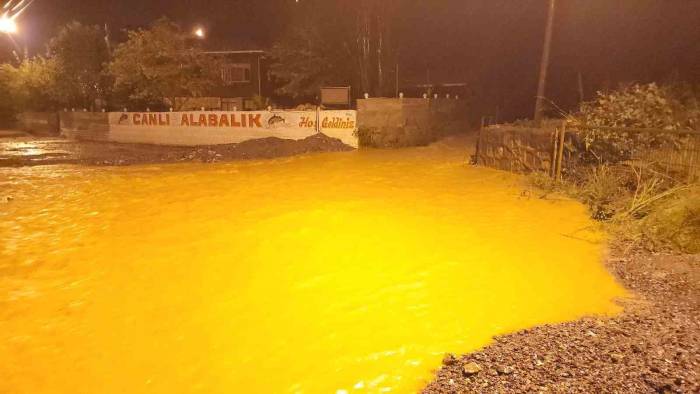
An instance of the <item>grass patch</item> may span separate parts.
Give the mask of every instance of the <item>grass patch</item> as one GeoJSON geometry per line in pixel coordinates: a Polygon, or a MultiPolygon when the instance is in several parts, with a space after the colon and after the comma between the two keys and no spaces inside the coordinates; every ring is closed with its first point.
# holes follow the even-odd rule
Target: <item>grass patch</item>
{"type": "Polygon", "coordinates": [[[588,206],[592,218],[604,224],[607,231],[613,235],[615,240],[624,242],[634,248],[641,248],[651,251],[673,251],[687,253],[700,253],[700,185],[696,184],[687,185],[647,168],[631,163],[616,165],[603,165],[589,168],[577,179],[558,182],[541,173],[528,175],[528,183],[546,194],[559,193],[580,200],[588,206]]]}

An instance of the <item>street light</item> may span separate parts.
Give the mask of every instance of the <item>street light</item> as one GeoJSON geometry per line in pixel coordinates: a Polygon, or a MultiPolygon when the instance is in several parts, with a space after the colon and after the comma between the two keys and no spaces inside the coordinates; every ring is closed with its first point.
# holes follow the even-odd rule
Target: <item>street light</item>
{"type": "Polygon", "coordinates": [[[197,38],[202,39],[206,38],[205,37],[205,32],[203,28],[201,27],[199,27],[195,29],[194,34],[197,38]]]}
{"type": "Polygon", "coordinates": [[[8,0],[0,9],[0,33],[11,34],[15,34],[18,29],[15,21],[20,15],[24,13],[29,6],[34,0],[8,0]]]}
{"type": "Polygon", "coordinates": [[[2,15],[1,17],[0,15],[0,32],[3,33],[9,34],[13,34],[17,32],[17,26],[14,20],[6,15],[2,15]]]}

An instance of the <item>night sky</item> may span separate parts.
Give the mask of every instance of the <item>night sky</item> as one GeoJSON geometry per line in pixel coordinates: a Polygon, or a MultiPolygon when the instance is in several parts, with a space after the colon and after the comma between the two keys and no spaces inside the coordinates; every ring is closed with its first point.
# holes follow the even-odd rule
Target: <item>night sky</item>
{"type": "MultiPolygon", "coordinates": [[[[505,118],[529,116],[535,91],[548,0],[406,0],[404,10],[395,16],[401,26],[401,82],[405,85],[423,83],[429,67],[434,82],[466,82],[486,112],[495,112],[496,106],[505,118]]],[[[665,81],[673,77],[700,84],[700,0],[559,0],[558,5],[548,96],[564,108],[571,108],[577,101],[577,73],[582,72],[586,96],[590,97],[596,89],[615,86],[621,82],[665,81]]],[[[222,49],[268,48],[283,32],[295,0],[36,0],[18,22],[22,30],[18,40],[26,42],[32,53],[38,53],[61,25],[73,19],[88,24],[108,24],[116,37],[119,29],[144,26],[164,14],[188,29],[200,22],[209,30],[208,46],[222,49]]],[[[7,58],[11,46],[5,37],[0,37],[0,59],[7,58]]]]}

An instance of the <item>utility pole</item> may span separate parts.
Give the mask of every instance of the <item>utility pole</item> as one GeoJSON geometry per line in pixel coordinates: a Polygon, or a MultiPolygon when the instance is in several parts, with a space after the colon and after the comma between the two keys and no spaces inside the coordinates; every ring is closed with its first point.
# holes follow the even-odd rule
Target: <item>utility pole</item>
{"type": "Polygon", "coordinates": [[[395,78],[395,92],[397,99],[399,96],[399,65],[397,61],[396,65],[395,78]]]}
{"type": "Polygon", "coordinates": [[[111,46],[111,42],[109,26],[105,22],[104,29],[105,34],[104,39],[109,57],[111,58],[112,53],[111,46]]]}
{"type": "Polygon", "coordinates": [[[578,75],[578,86],[579,100],[579,104],[584,102],[585,98],[582,73],[579,70],[578,75]]]}
{"type": "Polygon", "coordinates": [[[537,126],[541,126],[544,104],[547,75],[549,64],[554,19],[556,3],[556,0],[549,0],[549,7],[547,23],[545,33],[543,53],[541,61],[540,73],[536,101],[534,120],[537,126]]]}

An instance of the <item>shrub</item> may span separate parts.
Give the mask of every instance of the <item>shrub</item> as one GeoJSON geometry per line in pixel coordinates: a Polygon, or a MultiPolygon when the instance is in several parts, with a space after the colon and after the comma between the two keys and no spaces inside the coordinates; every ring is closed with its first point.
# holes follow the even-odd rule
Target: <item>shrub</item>
{"type": "Polygon", "coordinates": [[[619,168],[616,168],[605,165],[591,168],[587,173],[583,181],[577,187],[572,189],[577,197],[586,203],[589,207],[593,218],[600,220],[609,220],[622,210],[629,197],[629,190],[625,187],[627,174],[619,168]]]}
{"type": "Polygon", "coordinates": [[[570,131],[583,124],[576,133],[572,133],[566,147],[569,154],[564,182],[554,184],[538,177],[529,178],[532,184],[546,191],[559,191],[579,199],[588,205],[594,218],[606,222],[608,228],[617,238],[651,250],[668,249],[691,253],[700,253],[700,186],[688,184],[687,168],[667,168],[658,159],[664,160],[665,152],[692,143],[691,137],[663,131],[668,130],[694,130],[700,125],[697,95],[685,85],[659,87],[655,84],[625,86],[614,92],[599,92],[595,100],[583,104],[579,112],[568,119],[570,131]],[[657,129],[657,132],[633,133],[594,128],[594,126],[624,128],[657,129]]]}
{"type": "Polygon", "coordinates": [[[264,97],[260,95],[256,95],[252,98],[251,102],[252,110],[260,111],[262,110],[266,110],[272,104],[269,98],[264,97]]]}
{"type": "MultiPolygon", "coordinates": [[[[618,90],[610,92],[599,92],[593,101],[582,104],[580,111],[571,118],[570,123],[574,128],[578,125],[626,128],[637,128],[667,130],[693,130],[700,124],[697,100],[694,95],[685,88],[667,86],[661,87],[653,83],[644,85],[636,84],[622,87],[618,90]]],[[[667,133],[633,133],[586,128],[580,131],[586,147],[582,155],[583,162],[596,163],[616,163],[631,159],[637,153],[653,148],[676,145],[677,134],[667,133]]]]}
{"type": "Polygon", "coordinates": [[[33,111],[43,111],[57,108],[56,93],[56,64],[54,60],[41,57],[36,57],[23,60],[18,66],[7,64],[0,65],[0,85],[4,92],[0,105],[6,112],[33,111]]]}
{"type": "Polygon", "coordinates": [[[634,223],[634,228],[626,233],[633,236],[631,240],[641,246],[651,250],[666,249],[671,249],[689,253],[700,253],[700,187],[693,187],[674,194],[665,199],[661,200],[649,207],[647,216],[634,223]]]}
{"type": "Polygon", "coordinates": [[[355,136],[358,137],[358,142],[361,147],[374,147],[375,143],[374,138],[375,134],[378,134],[378,129],[373,127],[359,127],[354,133],[355,136]]]}

